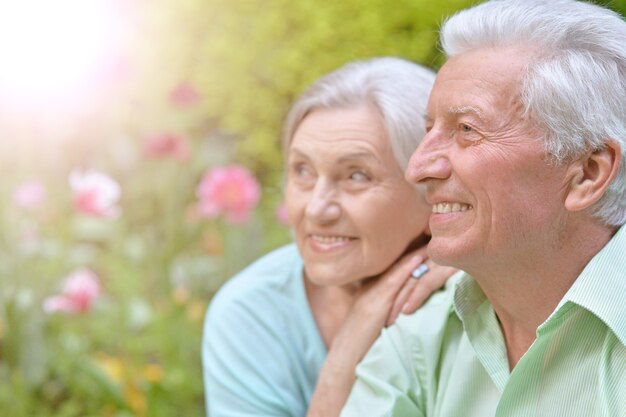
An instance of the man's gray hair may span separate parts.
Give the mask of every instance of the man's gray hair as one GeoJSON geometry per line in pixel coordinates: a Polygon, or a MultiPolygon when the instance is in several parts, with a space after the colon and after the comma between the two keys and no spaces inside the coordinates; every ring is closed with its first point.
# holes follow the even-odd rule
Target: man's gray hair
{"type": "Polygon", "coordinates": [[[429,94],[436,76],[432,70],[399,58],[385,57],[352,62],[341,67],[318,80],[301,95],[292,106],[286,118],[282,140],[283,153],[286,155],[290,143],[299,125],[308,114],[317,109],[341,109],[367,104],[373,105],[380,111],[393,152],[401,168],[406,169],[410,157],[419,144],[425,133],[424,118],[429,94]]]}
{"type": "Polygon", "coordinates": [[[533,119],[546,130],[545,140],[546,152],[559,164],[590,151],[603,148],[608,140],[617,141],[621,147],[621,169],[606,193],[593,207],[594,215],[608,225],[621,225],[626,223],[626,22],[617,13],[593,4],[571,0],[493,0],[458,13],[447,20],[441,31],[441,43],[447,55],[452,56],[479,48],[500,47],[530,47],[535,53],[533,59],[528,63],[520,91],[525,117],[533,119]]]}

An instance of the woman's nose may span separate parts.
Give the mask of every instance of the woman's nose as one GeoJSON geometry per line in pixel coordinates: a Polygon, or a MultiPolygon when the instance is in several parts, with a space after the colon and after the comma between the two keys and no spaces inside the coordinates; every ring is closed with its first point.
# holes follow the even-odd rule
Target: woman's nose
{"type": "Polygon", "coordinates": [[[315,186],[308,202],[305,211],[308,218],[319,223],[328,223],[337,220],[341,215],[341,207],[337,199],[337,194],[333,187],[329,185],[323,180],[319,180],[315,186]]]}

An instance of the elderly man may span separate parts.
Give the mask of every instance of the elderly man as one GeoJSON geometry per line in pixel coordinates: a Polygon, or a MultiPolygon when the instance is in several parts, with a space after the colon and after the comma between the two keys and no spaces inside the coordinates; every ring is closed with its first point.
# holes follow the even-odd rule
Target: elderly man
{"type": "Polygon", "coordinates": [[[411,159],[406,178],[425,187],[428,201],[432,205],[430,254],[436,262],[466,270],[447,290],[433,296],[423,309],[384,332],[357,369],[357,380],[341,416],[581,416],[626,417],[626,226],[626,40],[626,24],[618,14],[591,4],[569,0],[494,0],[461,12],[447,21],[440,36],[449,59],[437,76],[428,104],[427,134],[411,159]]]}

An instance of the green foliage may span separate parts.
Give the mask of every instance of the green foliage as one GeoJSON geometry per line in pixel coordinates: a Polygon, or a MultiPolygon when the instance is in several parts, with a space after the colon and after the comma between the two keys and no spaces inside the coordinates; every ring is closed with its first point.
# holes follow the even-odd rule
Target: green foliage
{"type": "Polygon", "coordinates": [[[145,37],[152,46],[154,38],[160,39],[158,51],[147,46],[140,51],[151,51],[146,58],[167,75],[153,71],[142,73],[142,82],[155,83],[158,89],[177,81],[176,76],[191,79],[204,95],[193,123],[199,126],[219,128],[233,135],[239,160],[252,169],[265,184],[278,184],[280,174],[281,160],[278,149],[282,120],[290,104],[304,88],[317,78],[351,60],[384,55],[401,56],[436,68],[442,61],[436,47],[437,29],[443,18],[458,9],[471,4],[472,0],[452,0],[436,2],[425,0],[403,0],[390,3],[384,0],[340,1],[235,0],[228,2],[213,0],[187,0],[178,2],[162,2],[151,14],[144,16],[145,37]],[[167,31],[168,36],[162,36],[165,26],[185,29],[167,31]],[[163,56],[170,58],[165,68],[163,56]]]}
{"type": "Polygon", "coordinates": [[[228,5],[214,4],[210,12],[187,17],[191,26],[197,25],[206,28],[194,52],[190,73],[206,93],[205,111],[216,118],[220,126],[239,136],[238,155],[263,178],[273,181],[278,177],[276,167],[281,165],[277,146],[282,120],[290,104],[303,89],[320,76],[352,60],[383,55],[401,56],[430,66],[437,66],[441,60],[436,48],[437,27],[444,16],[471,3],[466,0],[435,2],[424,0],[404,0],[391,3],[384,0],[372,0],[357,2],[304,0],[296,2],[285,0],[265,1],[235,0],[228,5]]]}

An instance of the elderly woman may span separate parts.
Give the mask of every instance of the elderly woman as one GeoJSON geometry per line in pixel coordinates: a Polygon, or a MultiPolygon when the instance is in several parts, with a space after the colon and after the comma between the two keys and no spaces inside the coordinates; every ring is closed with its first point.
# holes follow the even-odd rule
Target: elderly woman
{"type": "Polygon", "coordinates": [[[295,102],[287,117],[283,141],[286,170],[285,199],[296,242],[263,257],[228,282],[215,297],[207,313],[203,344],[203,360],[208,414],[212,417],[229,416],[273,416],[338,415],[353,383],[355,367],[385,325],[392,323],[400,312],[412,312],[455,271],[435,265],[425,258],[422,246],[427,242],[427,225],[430,209],[419,190],[405,181],[403,173],[409,158],[424,134],[423,114],[434,76],[431,71],[401,59],[379,58],[349,64],[320,79],[295,102]]]}

